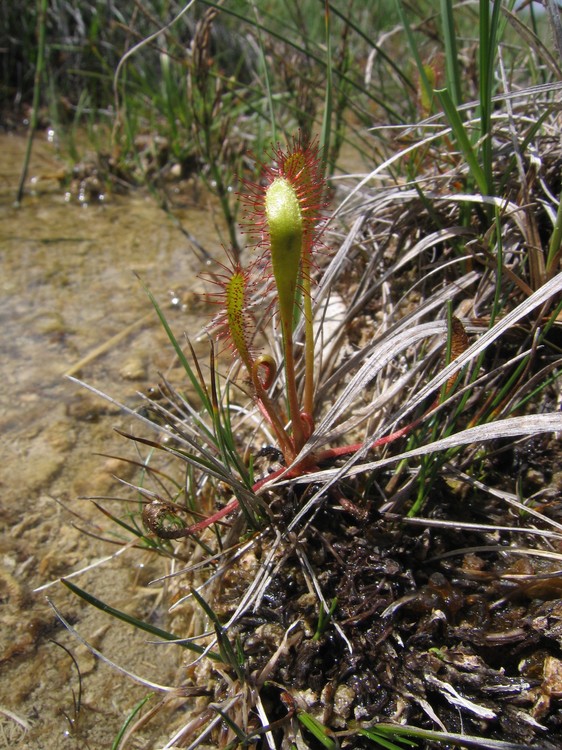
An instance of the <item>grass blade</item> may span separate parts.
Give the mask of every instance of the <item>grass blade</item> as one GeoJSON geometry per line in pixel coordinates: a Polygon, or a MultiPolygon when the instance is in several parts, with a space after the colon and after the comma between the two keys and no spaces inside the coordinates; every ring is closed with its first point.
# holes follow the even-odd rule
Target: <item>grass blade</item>
{"type": "Polygon", "coordinates": [[[411,747],[417,747],[416,743],[406,737],[402,736],[398,733],[391,733],[384,730],[379,730],[377,726],[369,729],[362,729],[357,733],[360,735],[368,738],[387,750],[403,750],[403,745],[408,745],[411,747]],[[397,745],[392,739],[402,743],[402,745],[397,745]]]}
{"type": "Polygon", "coordinates": [[[529,746],[516,743],[508,742],[461,734],[428,730],[410,726],[398,726],[390,724],[376,724],[376,730],[383,732],[388,732],[396,737],[399,733],[407,736],[432,741],[453,743],[459,746],[479,750],[529,750],[529,746]]]}
{"type": "Polygon", "coordinates": [[[329,731],[321,722],[305,711],[302,711],[297,714],[297,718],[306,729],[328,750],[336,750],[338,746],[335,740],[328,736],[327,732],[329,731]]]}
{"type": "Polygon", "coordinates": [[[492,102],[494,83],[494,68],[498,36],[501,2],[490,3],[489,0],[480,0],[479,23],[480,40],[479,47],[479,73],[480,135],[482,143],[482,158],[487,188],[486,194],[491,194],[493,179],[491,124],[492,102]],[[492,6],[492,14],[490,18],[490,6],[492,6]]]}
{"type": "Polygon", "coordinates": [[[202,608],[209,619],[213,624],[217,638],[217,642],[222,660],[225,664],[229,664],[235,671],[241,683],[245,680],[241,664],[222,624],[216,614],[204,598],[200,595],[196,589],[192,588],[191,593],[194,598],[202,608]]]}
{"type": "Polygon", "coordinates": [[[462,100],[461,78],[460,76],[454,19],[453,5],[451,0],[441,0],[441,10],[443,35],[445,50],[446,77],[447,87],[456,108],[461,104],[462,100]]]}
{"type": "Polygon", "coordinates": [[[404,11],[402,0],[396,0],[397,9],[403,26],[410,49],[415,61],[421,86],[423,90],[423,94],[428,104],[428,108],[430,111],[434,95],[433,87],[430,82],[416,42],[408,19],[404,11]]]}
{"type": "Polygon", "coordinates": [[[479,162],[478,157],[473,147],[465,126],[461,119],[456,106],[447,89],[440,89],[435,92],[438,97],[458,145],[467,162],[471,173],[482,195],[491,195],[490,184],[486,175],[479,162]]]}
{"type": "MultiPolygon", "coordinates": [[[[325,174],[328,166],[327,161],[329,154],[329,150],[331,135],[332,105],[332,93],[333,89],[332,66],[331,31],[330,14],[330,8],[328,0],[326,0],[324,9],[325,19],[325,27],[327,54],[326,65],[326,85],[323,117],[320,141],[320,150],[325,174]]],[[[334,165],[330,164],[330,170],[333,172],[334,165]]]]}
{"type": "Polygon", "coordinates": [[[148,695],[140,701],[136,705],[126,719],[115,738],[111,750],[118,750],[119,746],[129,727],[132,723],[136,716],[150,699],[152,696],[148,695]]]}
{"type": "Polygon", "coordinates": [[[150,290],[139,277],[139,279],[156,312],[159,319],[177,355],[179,360],[196,392],[198,397],[208,413],[212,416],[212,406],[206,392],[202,387],[196,375],[193,371],[166,318],[156,299],[150,290]]]}
{"type": "Polygon", "coordinates": [[[61,579],[62,583],[71,591],[86,602],[115,618],[120,620],[140,630],[144,631],[165,641],[174,641],[179,645],[198,654],[206,653],[211,658],[217,660],[221,660],[219,655],[213,652],[206,651],[204,648],[192,642],[183,641],[180,637],[157,627],[113,607],[95,597],[69,581],[65,579],[61,579]]]}

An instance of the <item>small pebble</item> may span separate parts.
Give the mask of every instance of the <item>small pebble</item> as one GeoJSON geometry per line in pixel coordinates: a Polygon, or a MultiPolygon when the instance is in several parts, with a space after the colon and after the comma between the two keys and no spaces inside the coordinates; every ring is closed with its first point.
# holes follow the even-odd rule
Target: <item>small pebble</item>
{"type": "Polygon", "coordinates": [[[132,354],[125,362],[120,369],[119,373],[123,379],[131,381],[139,381],[147,379],[147,374],[146,361],[144,356],[139,354],[132,354]]]}

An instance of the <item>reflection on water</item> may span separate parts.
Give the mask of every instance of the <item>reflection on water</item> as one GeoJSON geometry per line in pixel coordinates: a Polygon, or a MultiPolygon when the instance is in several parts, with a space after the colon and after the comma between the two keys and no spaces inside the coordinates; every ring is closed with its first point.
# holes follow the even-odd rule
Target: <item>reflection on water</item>
{"type": "MultiPolygon", "coordinates": [[[[93,517],[91,505],[77,496],[103,494],[112,488],[119,463],[93,453],[118,454],[122,446],[111,430],[122,419],[115,408],[94,398],[63,377],[82,362],[80,377],[122,401],[135,404],[136,394],[170,366],[172,355],[135,273],[146,282],[164,306],[176,331],[199,332],[207,313],[194,293],[203,286],[196,276],[202,268],[183,235],[147,195],[116,196],[87,208],[66,199],[56,179],[61,171],[49,144],[37,142],[30,171],[37,194],[26,196],[19,210],[13,207],[25,143],[19,136],[1,135],[0,151],[3,155],[0,184],[0,321],[1,325],[0,424],[3,441],[0,518],[6,531],[1,541],[0,582],[4,624],[0,638],[0,658],[4,664],[0,692],[0,705],[18,718],[0,714],[0,736],[12,736],[10,747],[82,747],[85,738],[91,748],[109,747],[117,730],[142,693],[92,658],[87,650],[62,631],[43,595],[33,595],[33,588],[83,565],[98,555],[108,554],[108,548],[73,528],[70,514],[58,502],[88,518],[93,517]],[[81,674],[84,704],[78,720],[73,720],[73,692],[77,692],[78,676],[70,656],[51,640],[62,642],[75,654],[81,674]]],[[[125,667],[160,682],[170,681],[175,665],[172,655],[145,653],[144,639],[129,631],[115,634],[104,615],[83,607],[57,586],[47,592],[73,621],[80,633],[125,667]]],[[[130,576],[131,591],[123,591],[122,566],[139,566],[138,555],[77,581],[81,586],[130,611],[135,607],[135,585],[151,576],[147,569],[130,576]]],[[[209,252],[220,254],[220,244],[209,210],[194,208],[180,216],[183,224],[209,252]]]]}

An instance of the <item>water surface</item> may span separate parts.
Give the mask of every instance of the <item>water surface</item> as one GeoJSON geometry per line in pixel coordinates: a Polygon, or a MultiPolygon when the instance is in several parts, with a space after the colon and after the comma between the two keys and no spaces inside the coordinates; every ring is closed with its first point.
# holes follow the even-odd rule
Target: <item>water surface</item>
{"type": "MultiPolygon", "coordinates": [[[[203,268],[185,236],[147,194],[108,195],[87,205],[58,180],[65,171],[51,145],[38,135],[29,176],[29,190],[19,208],[13,206],[26,142],[19,135],[0,135],[0,332],[0,426],[3,442],[0,476],[0,521],[1,525],[0,586],[3,625],[0,631],[0,748],[108,748],[132,708],[146,692],[91,656],[90,652],[63,629],[46,599],[48,595],[84,638],[129,670],[160,683],[173,682],[177,666],[174,650],[145,646],[146,638],[71,597],[60,584],[36,594],[34,589],[116,550],[79,531],[74,524],[95,531],[100,518],[92,503],[79,497],[115,493],[115,475],[123,472],[123,463],[95,453],[123,455],[123,440],[113,432],[113,426],[126,426],[118,409],[88,393],[64,377],[69,371],[131,406],[140,403],[137,392],[158,381],[158,373],[168,368],[174,357],[135,273],[141,276],[159,299],[179,336],[184,329],[196,336],[208,314],[196,292],[204,287],[197,275],[203,268]],[[75,704],[79,686],[78,672],[69,654],[53,641],[66,646],[76,660],[81,676],[81,707],[78,713],[75,704]]],[[[109,564],[75,579],[77,584],[112,604],[137,614],[161,617],[155,593],[145,585],[152,576],[163,572],[147,558],[129,552],[109,564]]],[[[209,205],[195,207],[188,186],[177,195],[182,223],[211,254],[220,253],[220,243],[209,205]]],[[[157,718],[150,742],[166,737],[165,717],[157,718]]]]}

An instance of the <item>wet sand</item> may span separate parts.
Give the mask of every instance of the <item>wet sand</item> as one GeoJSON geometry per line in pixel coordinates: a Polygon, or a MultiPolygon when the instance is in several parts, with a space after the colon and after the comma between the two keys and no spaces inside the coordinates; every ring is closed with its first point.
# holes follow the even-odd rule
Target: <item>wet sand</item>
{"type": "MultiPolygon", "coordinates": [[[[116,407],[90,394],[64,376],[69,371],[134,408],[141,403],[137,393],[158,381],[158,373],[169,368],[173,355],[135,272],[150,286],[178,334],[199,332],[207,314],[195,292],[204,287],[196,275],[203,269],[185,237],[146,194],[109,195],[86,206],[59,184],[61,168],[53,147],[39,134],[29,174],[31,189],[18,209],[13,206],[25,145],[23,137],[0,135],[2,159],[0,187],[0,316],[1,324],[0,423],[4,446],[0,474],[0,523],[1,527],[0,586],[2,621],[0,640],[0,749],[110,748],[120,727],[147,691],[99,660],[60,624],[49,599],[83,638],[121,666],[142,677],[164,685],[174,684],[179,665],[177,651],[166,646],[146,646],[149,637],[85,604],[58,583],[38,592],[34,590],[121,549],[86,534],[84,530],[107,537],[108,522],[84,496],[119,494],[115,475],[127,477],[126,465],[112,457],[131,452],[113,428],[127,428],[127,419],[116,407]]],[[[115,607],[163,625],[165,619],[156,590],[146,584],[163,570],[161,562],[139,551],[130,551],[71,580],[115,607]]],[[[210,252],[220,254],[220,242],[208,207],[192,208],[187,194],[181,221],[210,252]]],[[[146,747],[157,747],[167,739],[166,718],[162,715],[145,731],[146,747]]]]}

